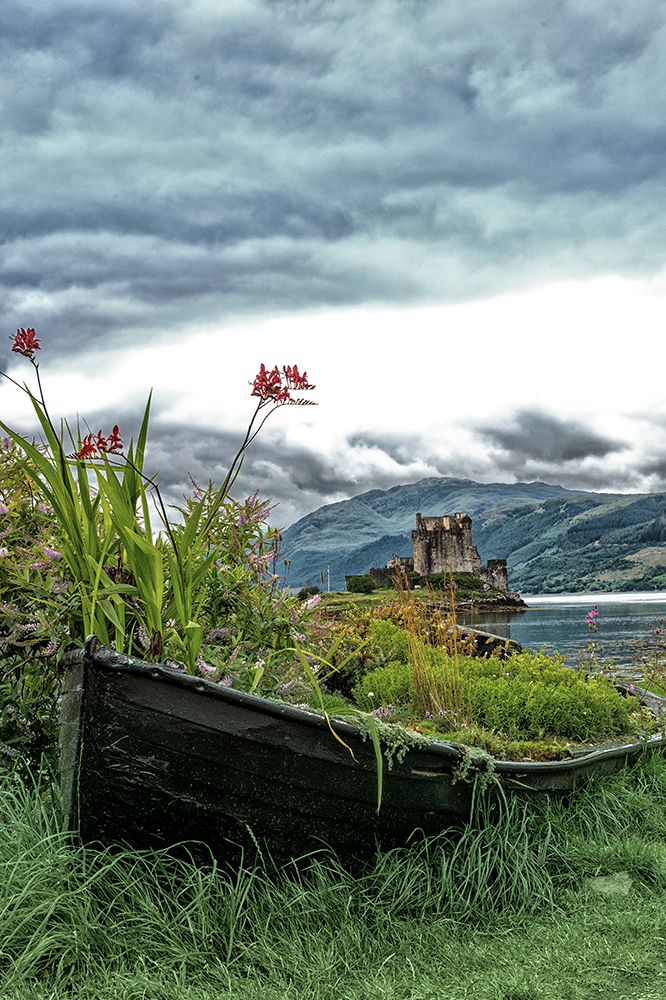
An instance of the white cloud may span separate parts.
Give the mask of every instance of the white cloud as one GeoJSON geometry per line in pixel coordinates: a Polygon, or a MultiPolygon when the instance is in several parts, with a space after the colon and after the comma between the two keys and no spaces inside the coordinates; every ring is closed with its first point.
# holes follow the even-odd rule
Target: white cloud
{"type": "MultiPolygon", "coordinates": [[[[309,508],[369,489],[440,475],[503,481],[541,479],[581,488],[634,492],[666,486],[666,409],[660,360],[666,292],[665,275],[649,281],[612,276],[581,282],[569,281],[488,299],[434,306],[392,308],[373,306],[243,318],[181,331],[180,335],[118,351],[110,348],[50,361],[48,337],[42,339],[41,369],[51,412],[73,419],[76,408],[95,430],[117,421],[134,427],[153,386],[153,437],[161,468],[169,455],[169,481],[187,488],[186,472],[219,479],[239,442],[254,408],[250,384],[260,365],[298,364],[316,384],[314,408],[284,408],[272,416],[249,453],[241,485],[248,493],[258,486],[283,502],[279,517],[297,517],[309,508]]],[[[29,402],[17,391],[5,385],[2,406],[9,420],[30,427],[29,402]]],[[[19,381],[32,375],[27,361],[16,357],[9,372],[19,381]]]]}
{"type": "MultiPolygon", "coordinates": [[[[366,488],[436,474],[485,479],[537,476],[589,488],[658,489],[666,482],[665,406],[659,365],[666,289],[666,183],[663,87],[666,13],[658,0],[639,0],[630,7],[615,0],[519,0],[445,5],[429,0],[330,0],[309,4],[238,0],[234,3],[64,0],[28,7],[20,0],[7,0],[0,10],[1,141],[10,152],[1,165],[0,297],[7,330],[35,325],[44,344],[42,367],[53,412],[87,415],[93,426],[119,420],[134,428],[153,385],[155,457],[175,491],[191,465],[198,476],[220,475],[252,410],[247,384],[261,363],[299,363],[317,383],[318,409],[284,411],[273,418],[244,466],[242,486],[275,491],[291,514],[366,488]],[[482,430],[514,427],[527,410],[581,441],[613,440],[628,446],[605,454],[526,454],[482,430]]],[[[4,418],[30,428],[31,413],[18,392],[5,385],[0,396],[4,418]]],[[[0,359],[20,381],[30,371],[5,349],[0,359]]]]}

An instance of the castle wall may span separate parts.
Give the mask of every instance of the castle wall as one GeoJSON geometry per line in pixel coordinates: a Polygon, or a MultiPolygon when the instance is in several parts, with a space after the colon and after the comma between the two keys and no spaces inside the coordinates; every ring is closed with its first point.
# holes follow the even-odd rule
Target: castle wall
{"type": "Polygon", "coordinates": [[[379,587],[388,585],[393,577],[401,571],[406,574],[414,570],[414,561],[413,557],[402,557],[394,555],[392,559],[386,564],[386,567],[373,567],[368,570],[369,575],[373,578],[375,585],[379,587]]]}
{"type": "Polygon", "coordinates": [[[418,512],[416,516],[417,528],[412,533],[415,571],[421,575],[448,572],[450,567],[453,572],[464,572],[479,574],[481,567],[481,560],[476,547],[472,545],[472,522],[470,517],[462,513],[457,513],[453,516],[423,517],[418,512]]]}
{"type": "Polygon", "coordinates": [[[509,593],[507,561],[503,559],[498,559],[494,560],[488,560],[487,566],[481,566],[480,571],[480,575],[486,582],[499,589],[505,593],[509,593]]]}

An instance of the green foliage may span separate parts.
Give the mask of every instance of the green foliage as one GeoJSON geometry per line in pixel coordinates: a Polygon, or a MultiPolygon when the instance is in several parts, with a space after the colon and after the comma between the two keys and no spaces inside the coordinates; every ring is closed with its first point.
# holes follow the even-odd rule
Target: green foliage
{"type": "Polygon", "coordinates": [[[354,700],[359,707],[366,711],[376,710],[381,706],[393,705],[409,707],[410,703],[410,667],[405,661],[392,661],[385,665],[369,672],[363,676],[353,690],[354,700]]]}
{"type": "Polygon", "coordinates": [[[501,594],[502,592],[488,584],[483,578],[467,572],[439,573],[423,576],[415,572],[408,572],[407,578],[411,588],[420,587],[429,587],[438,597],[442,596],[444,600],[448,600],[450,595],[451,579],[453,580],[453,586],[456,601],[477,600],[487,599],[492,596],[501,594]]]}
{"type": "Polygon", "coordinates": [[[471,821],[424,840],[416,834],[407,847],[378,852],[364,864],[351,865],[324,850],[275,871],[267,855],[248,855],[236,867],[195,865],[163,853],[76,847],[62,831],[53,802],[58,789],[13,782],[0,787],[0,914],[3,930],[0,976],[6,1000],[161,998],[165,1000],[273,1000],[361,998],[375,996],[520,1000],[542,997],[577,1000],[618,995],[648,999],[662,996],[663,925],[666,915],[666,763],[657,753],[622,774],[579,788],[566,797],[528,806],[514,798],[481,808],[471,821]],[[596,894],[591,880],[606,875],[630,887],[630,895],[596,894]]]}
{"type": "MultiPolygon", "coordinates": [[[[565,740],[582,741],[602,739],[628,732],[630,728],[630,713],[639,707],[635,698],[623,698],[608,680],[568,669],[559,657],[550,657],[543,653],[523,652],[501,660],[492,657],[482,660],[462,656],[457,659],[464,699],[465,721],[508,734],[518,739],[530,740],[547,735],[565,740]]],[[[364,675],[354,689],[355,700],[365,711],[389,704],[406,707],[415,715],[412,669],[403,660],[390,663],[364,675]]],[[[453,660],[444,650],[422,645],[422,653],[428,660],[435,675],[444,683],[453,671],[453,660]]],[[[432,716],[441,715],[444,727],[451,721],[448,713],[460,707],[443,704],[432,708],[432,716]]]]}
{"type": "Polygon", "coordinates": [[[9,434],[16,448],[15,462],[36,491],[40,493],[45,507],[51,511],[69,580],[77,590],[81,603],[84,635],[95,632],[106,645],[110,644],[109,621],[114,625],[116,643],[124,637],[124,602],[128,595],[135,596],[142,602],[150,621],[154,622],[156,601],[154,571],[143,573],[144,563],[148,566],[147,544],[134,511],[140,494],[143,500],[144,515],[147,515],[146,493],[140,475],[148,423],[149,403],[146,409],[136,452],[130,444],[125,472],[121,479],[106,459],[105,466],[106,477],[97,469],[98,494],[90,485],[86,462],[66,458],[62,439],[58,438],[43,405],[31,396],[31,401],[42,428],[47,447],[39,447],[23,438],[0,421],[0,426],[9,434]],[[118,532],[132,555],[141,551],[134,584],[118,583],[107,570],[118,548],[118,532]],[[102,503],[102,495],[108,498],[109,490],[117,501],[115,510],[110,503],[102,503]],[[135,543],[129,538],[136,535],[135,543]]]}
{"type": "Polygon", "coordinates": [[[393,768],[394,759],[401,763],[410,749],[416,747],[424,748],[428,746],[431,740],[413,729],[390,723],[373,714],[369,713],[364,715],[355,715],[351,719],[360,731],[364,740],[375,732],[384,758],[386,759],[389,771],[393,768]]]}
{"type": "Polygon", "coordinates": [[[346,588],[349,593],[360,593],[367,594],[372,592],[375,588],[375,582],[369,574],[351,576],[346,582],[346,588]]]}
{"type": "Polygon", "coordinates": [[[407,632],[389,619],[375,619],[370,622],[369,631],[371,638],[381,651],[382,655],[388,660],[397,660],[407,663],[409,653],[407,632]]]}
{"type": "Polygon", "coordinates": [[[71,583],[62,553],[62,542],[51,506],[44,502],[36,483],[37,474],[23,450],[14,443],[5,441],[0,448],[0,541],[4,555],[0,555],[0,772],[22,773],[39,767],[44,754],[55,765],[59,691],[58,662],[74,636],[82,635],[84,629],[81,596],[71,583]]]}
{"type": "Polygon", "coordinates": [[[37,773],[45,765],[54,773],[57,767],[57,748],[59,713],[58,689],[57,680],[39,660],[14,654],[4,659],[0,684],[0,780],[7,775],[28,777],[32,773],[37,773]]]}
{"type": "MultiPolygon", "coordinates": [[[[301,605],[297,610],[296,599],[284,592],[275,592],[270,582],[259,577],[249,566],[240,563],[236,565],[212,566],[206,578],[199,613],[200,620],[205,626],[202,655],[205,660],[214,662],[220,667],[224,664],[237,669],[242,664],[264,659],[268,655],[291,650],[297,637],[304,638],[302,631],[308,618],[307,610],[301,605]]],[[[289,653],[288,658],[293,660],[293,654],[289,653]]]]}
{"type": "MultiPolygon", "coordinates": [[[[82,644],[91,624],[103,641],[140,657],[161,656],[184,662],[191,672],[269,694],[286,684],[296,700],[306,701],[310,688],[295,668],[294,641],[303,642],[315,616],[312,608],[277,587],[278,534],[264,524],[269,507],[254,496],[240,504],[228,497],[221,504],[213,483],[184,501],[182,525],[171,525],[170,535],[152,537],[145,484],[132,473],[122,481],[109,463],[97,472],[98,493],[93,492],[85,475],[77,485],[79,501],[62,487],[75,522],[77,505],[91,550],[99,543],[96,557],[86,564],[95,575],[76,574],[79,563],[62,555],[67,551],[67,533],[43,498],[49,479],[40,485],[40,466],[33,462],[35,454],[14,443],[0,450],[3,471],[0,520],[4,556],[0,554],[0,768],[37,766],[45,749],[54,757],[59,689],[58,663],[66,649],[82,644]],[[132,496],[138,497],[140,512],[132,509],[132,496]]],[[[56,462],[49,473],[56,481],[61,472],[56,462]]]]}

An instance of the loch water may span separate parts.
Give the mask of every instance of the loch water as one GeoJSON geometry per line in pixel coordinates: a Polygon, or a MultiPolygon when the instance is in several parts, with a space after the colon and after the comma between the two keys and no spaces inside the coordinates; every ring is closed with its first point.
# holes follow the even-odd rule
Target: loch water
{"type": "MultiPolygon", "coordinates": [[[[544,647],[547,652],[560,651],[569,667],[587,658],[587,649],[590,638],[603,650],[600,660],[611,665],[614,673],[639,680],[643,672],[640,661],[644,658],[654,660],[655,642],[650,625],[662,628],[666,621],[666,593],[662,592],[637,593],[572,594],[544,595],[520,594],[529,608],[516,612],[488,612],[458,613],[459,623],[518,641],[523,646],[538,650],[544,647]],[[597,605],[597,634],[591,636],[585,617],[597,605]]],[[[662,646],[660,659],[665,660],[666,649],[662,646]]]]}

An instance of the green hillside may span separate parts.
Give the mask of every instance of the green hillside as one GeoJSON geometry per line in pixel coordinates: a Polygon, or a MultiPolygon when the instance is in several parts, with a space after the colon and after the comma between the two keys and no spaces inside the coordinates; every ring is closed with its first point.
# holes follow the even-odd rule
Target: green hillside
{"type": "Polygon", "coordinates": [[[291,563],[291,587],[320,582],[320,571],[330,571],[331,589],[344,589],[344,574],[365,573],[370,566],[383,566],[393,554],[411,555],[411,535],[417,510],[425,516],[464,511],[474,519],[473,538],[484,563],[490,558],[507,558],[511,588],[520,592],[568,592],[666,589],[666,494],[603,494],[578,492],[542,483],[480,484],[467,480],[444,478],[424,480],[385,491],[375,490],[342,502],[325,506],[304,517],[283,532],[291,563]]]}

